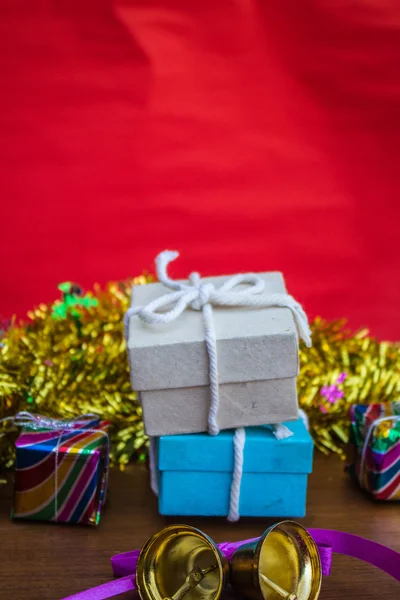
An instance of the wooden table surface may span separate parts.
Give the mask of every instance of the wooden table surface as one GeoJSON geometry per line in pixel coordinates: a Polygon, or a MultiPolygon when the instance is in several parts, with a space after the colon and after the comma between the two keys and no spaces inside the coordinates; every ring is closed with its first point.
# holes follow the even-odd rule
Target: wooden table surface
{"type": "MultiPolygon", "coordinates": [[[[110,556],[139,547],[155,531],[173,520],[157,515],[156,501],[149,489],[147,467],[131,466],[124,472],[113,470],[110,477],[109,501],[98,528],[93,528],[32,522],[11,522],[9,517],[12,499],[12,481],[0,486],[0,600],[58,600],[79,591],[111,580],[110,556]]],[[[316,454],[314,470],[309,483],[308,516],[300,521],[306,526],[338,529],[367,537],[400,551],[400,505],[395,503],[374,503],[351,483],[343,471],[343,463],[335,456],[326,457],[316,454]]],[[[355,559],[334,555],[333,574],[323,580],[320,600],[393,600],[400,597],[400,584],[376,569],[355,559]]],[[[217,541],[233,541],[258,535],[274,520],[262,519],[242,519],[238,524],[229,524],[224,519],[186,518],[182,521],[204,530],[217,541]]],[[[134,597],[133,593],[117,597],[126,600],[134,597]]]]}

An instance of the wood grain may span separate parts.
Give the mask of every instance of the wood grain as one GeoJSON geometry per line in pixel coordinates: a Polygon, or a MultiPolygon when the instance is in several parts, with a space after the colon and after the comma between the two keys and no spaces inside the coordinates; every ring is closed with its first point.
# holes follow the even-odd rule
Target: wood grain
{"type": "MultiPolygon", "coordinates": [[[[147,467],[131,466],[125,472],[111,471],[109,500],[98,528],[93,528],[30,522],[12,522],[9,517],[12,501],[12,481],[0,486],[0,600],[56,600],[112,579],[110,558],[113,554],[137,548],[156,530],[172,520],[157,515],[156,500],[149,491],[147,467]]],[[[300,522],[307,526],[339,529],[367,537],[400,551],[400,505],[395,503],[375,503],[352,484],[343,471],[343,464],[336,456],[324,457],[318,453],[309,485],[308,516],[300,522]]],[[[335,556],[332,576],[323,580],[321,600],[393,600],[400,597],[400,584],[371,566],[350,558],[335,556]]],[[[185,518],[185,522],[201,528],[217,541],[231,541],[259,535],[272,521],[267,519],[244,519],[233,525],[222,519],[185,518]]],[[[135,594],[126,594],[118,597],[127,600],[133,598],[135,594]]]]}

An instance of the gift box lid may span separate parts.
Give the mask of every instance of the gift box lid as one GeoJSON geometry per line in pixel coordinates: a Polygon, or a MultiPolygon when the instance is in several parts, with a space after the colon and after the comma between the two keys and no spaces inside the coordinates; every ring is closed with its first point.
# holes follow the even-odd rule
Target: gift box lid
{"type": "MultiPolygon", "coordinates": [[[[298,336],[291,311],[286,308],[253,308],[213,307],[213,314],[217,343],[219,378],[220,383],[231,383],[293,377],[298,375],[298,336]]],[[[136,315],[131,317],[129,321],[128,350],[133,388],[139,391],[209,385],[208,361],[202,312],[188,308],[172,323],[160,325],[147,325],[136,315]]],[[[145,305],[170,291],[160,283],[133,286],[131,304],[136,307],[145,305]]],[[[259,273],[265,283],[265,293],[286,293],[283,275],[277,272],[259,273]]],[[[202,278],[203,283],[211,282],[219,288],[230,276],[202,278]]]]}
{"type": "MultiPolygon", "coordinates": [[[[98,419],[81,423],[77,423],[67,429],[50,429],[42,428],[38,429],[24,428],[16,440],[15,445],[17,450],[32,450],[46,454],[52,452],[58,447],[58,454],[67,454],[71,456],[79,455],[78,458],[84,458],[88,455],[101,452],[108,444],[108,436],[109,422],[98,419]]],[[[27,454],[23,458],[19,455],[17,459],[18,464],[22,468],[22,460],[26,461],[30,460],[27,454]]],[[[33,456],[31,460],[36,460],[33,456]]]]}
{"type": "MultiPolygon", "coordinates": [[[[301,419],[286,424],[294,435],[284,440],[277,440],[272,431],[268,426],[246,428],[246,439],[244,453],[244,472],[258,473],[262,472],[291,473],[310,473],[312,469],[313,447],[312,438],[303,423],[301,419]]],[[[207,433],[166,436],[158,437],[158,470],[163,471],[193,471],[216,472],[233,472],[234,456],[233,442],[234,430],[221,431],[217,436],[212,436],[207,433]]]]}

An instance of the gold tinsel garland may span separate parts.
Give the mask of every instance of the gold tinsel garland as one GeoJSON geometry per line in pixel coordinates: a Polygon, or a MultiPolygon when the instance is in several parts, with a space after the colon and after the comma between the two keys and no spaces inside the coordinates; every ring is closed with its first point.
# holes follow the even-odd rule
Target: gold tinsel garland
{"type": "MultiPolygon", "coordinates": [[[[76,285],[62,283],[63,298],[50,305],[41,305],[29,314],[29,322],[20,324],[13,323],[3,331],[0,342],[0,418],[15,415],[18,411],[23,410],[54,417],[70,418],[85,413],[95,413],[111,421],[112,462],[122,468],[131,460],[144,461],[147,454],[147,439],[144,433],[141,410],[135,392],[131,390],[123,329],[123,316],[128,306],[132,283],[145,283],[153,279],[144,275],[131,281],[108,284],[104,290],[96,286],[93,291],[83,294],[76,285]]],[[[307,413],[310,421],[310,429],[317,448],[326,453],[333,451],[344,457],[343,447],[347,440],[349,421],[349,408],[353,403],[380,402],[400,399],[400,348],[396,345],[374,340],[365,329],[354,334],[347,330],[344,321],[328,322],[318,318],[312,324],[313,346],[310,350],[301,345],[300,353],[301,369],[298,381],[300,403],[307,413]],[[334,386],[343,372],[346,376],[340,387],[343,396],[330,401],[320,393],[324,386],[334,386]]],[[[13,465],[15,432],[9,422],[0,424],[0,467],[9,467],[13,465]]]]}

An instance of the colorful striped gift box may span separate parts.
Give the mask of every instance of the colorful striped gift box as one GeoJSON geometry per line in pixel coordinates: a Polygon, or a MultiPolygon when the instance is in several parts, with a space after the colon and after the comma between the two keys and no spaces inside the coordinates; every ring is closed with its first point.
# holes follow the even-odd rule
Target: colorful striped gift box
{"type": "Polygon", "coordinates": [[[353,448],[353,462],[351,466],[351,471],[356,477],[361,487],[368,491],[376,500],[400,500],[400,401],[386,404],[354,405],[351,410],[351,419],[350,442],[353,448]]]}
{"type": "Polygon", "coordinates": [[[16,458],[13,518],[90,525],[97,525],[100,519],[101,509],[106,499],[109,453],[108,422],[96,419],[70,423],[66,429],[61,424],[59,429],[41,429],[24,428],[16,442],[16,458]]]}

